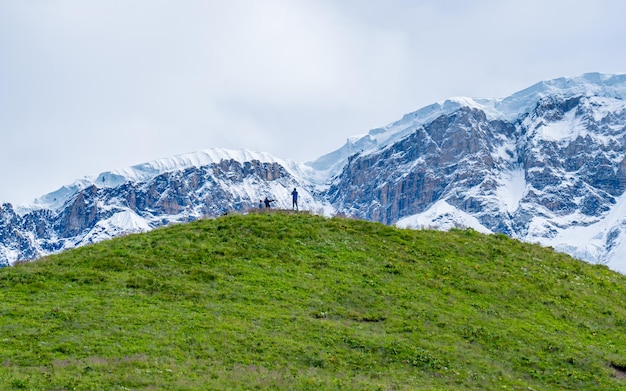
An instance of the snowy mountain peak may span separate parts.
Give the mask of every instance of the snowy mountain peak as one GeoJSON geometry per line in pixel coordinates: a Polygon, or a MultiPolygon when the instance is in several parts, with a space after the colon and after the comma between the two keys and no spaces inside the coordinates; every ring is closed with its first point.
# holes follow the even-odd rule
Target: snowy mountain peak
{"type": "Polygon", "coordinates": [[[522,95],[535,94],[544,95],[546,94],[568,96],[579,95],[591,95],[613,97],[623,99],[626,97],[626,75],[619,75],[596,73],[587,73],[580,76],[568,78],[564,77],[540,82],[513,95],[522,95]]]}
{"type": "Polygon", "coordinates": [[[212,148],[155,160],[129,167],[101,173],[96,176],[87,176],[61,188],[36,199],[30,207],[19,209],[22,214],[34,209],[46,209],[57,210],[62,207],[68,199],[77,193],[91,186],[95,186],[99,188],[113,188],[128,182],[139,182],[146,181],[165,173],[183,170],[188,168],[205,166],[210,164],[233,160],[241,163],[255,161],[263,163],[278,163],[282,165],[288,170],[298,173],[302,176],[306,170],[300,164],[277,158],[268,153],[252,151],[245,149],[236,150],[230,149],[212,148]]]}
{"type": "Polygon", "coordinates": [[[384,127],[372,129],[367,134],[349,138],[343,147],[316,160],[307,164],[313,168],[327,172],[332,176],[338,174],[345,164],[350,156],[356,153],[365,153],[369,150],[377,150],[395,142],[411,133],[416,129],[429,123],[443,115],[448,115],[464,107],[483,111],[488,119],[513,122],[530,112],[542,98],[549,96],[569,97],[578,95],[595,96],[626,100],[626,75],[617,75],[597,73],[587,73],[580,76],[567,78],[564,77],[540,82],[505,98],[484,98],[454,97],[424,107],[414,112],[406,114],[398,121],[389,124],[384,127]]]}
{"type": "Polygon", "coordinates": [[[569,97],[581,95],[592,96],[600,96],[621,99],[626,99],[626,75],[615,75],[596,73],[587,73],[580,76],[567,78],[565,77],[539,82],[506,98],[500,100],[496,100],[494,108],[503,113],[507,120],[512,120],[519,115],[529,112],[541,98],[548,96],[554,96],[569,97]]]}
{"type": "Polygon", "coordinates": [[[124,182],[136,182],[148,180],[164,173],[169,172],[182,170],[193,167],[200,167],[215,163],[219,163],[224,160],[228,161],[233,160],[241,163],[245,162],[256,161],[265,163],[278,162],[290,166],[283,160],[275,157],[268,153],[251,151],[246,149],[235,150],[229,149],[207,149],[179,155],[172,157],[159,159],[127,168],[101,173],[92,181],[100,187],[115,187],[124,182]]]}

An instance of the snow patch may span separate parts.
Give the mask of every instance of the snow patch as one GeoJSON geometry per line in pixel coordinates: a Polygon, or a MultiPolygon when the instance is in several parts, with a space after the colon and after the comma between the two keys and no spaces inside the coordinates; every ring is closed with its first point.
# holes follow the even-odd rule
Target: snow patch
{"type": "Polygon", "coordinates": [[[605,264],[613,270],[626,274],[626,194],[619,197],[616,202],[606,215],[596,222],[585,226],[576,226],[562,230],[551,239],[542,239],[541,243],[552,247],[559,251],[567,253],[577,258],[588,262],[605,264]]]}
{"type": "Polygon", "coordinates": [[[496,195],[500,203],[502,210],[506,210],[511,213],[518,209],[520,201],[526,193],[527,189],[527,185],[525,177],[525,172],[521,167],[510,171],[503,172],[502,176],[499,181],[499,185],[496,191],[496,195]]]}
{"type": "Polygon", "coordinates": [[[20,254],[14,249],[4,247],[3,246],[2,251],[4,254],[3,258],[7,261],[8,264],[12,266],[18,259],[20,254]]]}
{"type": "Polygon", "coordinates": [[[541,125],[537,129],[537,131],[543,140],[559,142],[564,141],[570,141],[575,139],[580,135],[584,136],[585,128],[581,123],[574,110],[571,110],[565,114],[562,120],[541,125]]]}
{"type": "Polygon", "coordinates": [[[114,227],[127,232],[144,232],[150,230],[151,228],[147,221],[139,216],[135,213],[129,210],[121,212],[115,214],[110,218],[109,218],[107,223],[110,227],[114,227]]]}
{"type": "Polygon", "coordinates": [[[129,209],[115,214],[107,219],[99,221],[76,245],[80,246],[86,244],[99,242],[117,236],[133,233],[146,232],[151,230],[152,228],[147,221],[129,209]]]}
{"type": "Polygon", "coordinates": [[[56,210],[60,209],[71,196],[85,189],[94,183],[91,180],[87,178],[79,179],[70,185],[66,185],[55,191],[35,199],[31,205],[26,205],[18,209],[20,214],[23,215],[35,209],[47,209],[56,210]]]}
{"type": "MultiPolygon", "coordinates": [[[[611,250],[607,256],[608,260],[606,264],[611,269],[626,275],[626,241],[624,238],[624,230],[621,231],[621,236],[618,243],[611,250]]],[[[626,224],[621,227],[623,228],[626,227],[626,224]]]]}
{"type": "Polygon", "coordinates": [[[474,217],[464,212],[449,204],[444,200],[440,200],[433,205],[426,211],[422,213],[413,215],[400,219],[395,225],[400,228],[409,228],[418,229],[431,228],[445,231],[454,228],[471,228],[482,233],[490,234],[493,232],[484,226],[474,217]]]}

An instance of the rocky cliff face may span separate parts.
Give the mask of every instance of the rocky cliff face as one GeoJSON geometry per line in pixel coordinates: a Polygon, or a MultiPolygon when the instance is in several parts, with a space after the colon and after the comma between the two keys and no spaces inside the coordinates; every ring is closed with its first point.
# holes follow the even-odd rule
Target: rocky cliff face
{"type": "Polygon", "coordinates": [[[350,139],[344,147],[308,164],[287,162],[265,154],[242,151],[212,150],[148,163],[118,172],[103,173],[93,180],[82,180],[43,197],[35,208],[17,208],[5,203],[0,209],[0,265],[28,259],[131,232],[148,230],[161,225],[254,208],[265,195],[277,199],[277,206],[289,208],[291,188],[299,188],[302,206],[317,213],[338,213],[404,227],[431,227],[445,229],[455,226],[470,227],[486,232],[500,232],[522,240],[539,242],[591,262],[603,263],[626,273],[626,75],[587,74],[580,77],[542,82],[504,99],[455,98],[420,109],[383,128],[373,130],[363,137],[350,139]]]}
{"type": "Polygon", "coordinates": [[[561,229],[574,225],[589,224],[597,221],[616,204],[616,199],[624,193],[626,181],[625,161],[626,155],[626,105],[619,99],[590,96],[579,96],[570,98],[549,97],[540,101],[536,109],[523,118],[519,126],[518,154],[527,184],[527,190],[513,219],[536,221],[542,217],[552,220],[537,224],[519,224],[517,233],[520,237],[540,235],[550,237],[561,229]]]}
{"type": "Polygon", "coordinates": [[[624,193],[626,181],[625,160],[626,112],[623,107],[610,102],[617,109],[600,114],[596,111],[600,107],[606,108],[606,99],[579,96],[574,98],[552,97],[541,100],[533,110],[515,121],[488,120],[484,111],[463,106],[451,114],[442,115],[426,125],[417,126],[412,133],[380,150],[353,155],[326,194],[340,212],[391,224],[406,216],[423,212],[442,198],[456,208],[475,216],[490,230],[520,235],[529,230],[530,217],[551,217],[578,214],[589,223],[615,205],[615,198],[624,193]],[[501,197],[509,178],[516,174],[524,184],[515,201],[501,197]]]}
{"type": "Polygon", "coordinates": [[[506,158],[498,155],[499,150],[507,147],[516,130],[514,125],[500,121],[488,121],[483,111],[462,107],[456,112],[438,117],[430,123],[416,127],[414,132],[381,150],[369,153],[353,155],[326,194],[330,201],[340,212],[366,219],[392,224],[402,217],[422,212],[439,199],[446,198],[454,205],[469,212],[476,212],[484,209],[485,200],[466,193],[461,189],[482,188],[483,193],[494,189],[495,183],[491,178],[509,164],[506,158]]]}

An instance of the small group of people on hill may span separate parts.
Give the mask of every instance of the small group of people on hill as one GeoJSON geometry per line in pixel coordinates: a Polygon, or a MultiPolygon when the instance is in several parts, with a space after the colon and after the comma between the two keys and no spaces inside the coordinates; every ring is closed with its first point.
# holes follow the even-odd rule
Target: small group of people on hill
{"type": "Polygon", "coordinates": [[[266,208],[270,208],[272,202],[274,202],[276,201],[267,197],[263,200],[261,200],[260,199],[258,208],[261,209],[265,207],[266,208]]]}
{"type": "MultiPolygon", "coordinates": [[[[271,203],[276,201],[276,200],[265,197],[265,199],[259,201],[259,209],[266,208],[271,208],[271,203]]],[[[291,193],[292,197],[292,209],[297,210],[298,210],[298,193],[295,187],[291,193]]]]}

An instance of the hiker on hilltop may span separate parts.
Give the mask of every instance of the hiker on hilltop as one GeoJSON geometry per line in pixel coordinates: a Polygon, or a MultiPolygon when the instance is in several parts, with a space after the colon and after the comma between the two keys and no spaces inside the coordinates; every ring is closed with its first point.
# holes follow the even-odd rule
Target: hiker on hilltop
{"type": "Polygon", "coordinates": [[[264,205],[263,200],[260,200],[258,206],[259,209],[262,209],[264,205]]]}
{"type": "Polygon", "coordinates": [[[267,196],[264,201],[263,201],[266,209],[267,208],[271,208],[271,203],[276,201],[272,199],[270,200],[267,196]]]}
{"type": "Polygon", "coordinates": [[[298,210],[298,193],[296,189],[295,187],[291,193],[292,195],[292,209],[298,210]]]}

